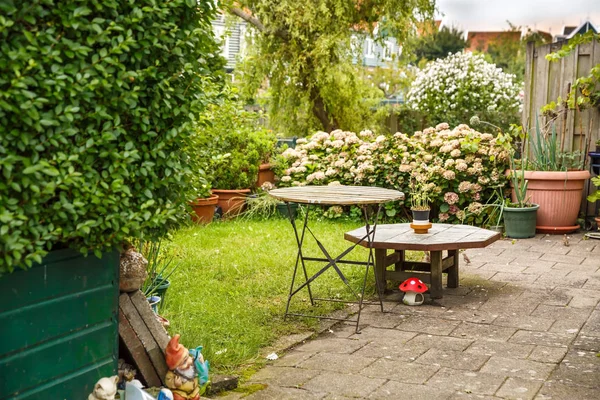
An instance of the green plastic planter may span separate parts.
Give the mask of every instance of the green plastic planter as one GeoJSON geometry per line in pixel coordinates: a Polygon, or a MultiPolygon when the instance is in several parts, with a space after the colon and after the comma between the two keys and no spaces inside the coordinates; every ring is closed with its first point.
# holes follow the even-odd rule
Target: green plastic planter
{"type": "Polygon", "coordinates": [[[290,208],[288,211],[288,207],[286,203],[280,203],[276,205],[276,208],[279,214],[283,217],[287,219],[291,218],[290,217],[289,212],[291,209],[292,218],[295,219],[297,215],[298,204],[296,203],[290,203],[289,206],[290,208]]]}
{"type": "Polygon", "coordinates": [[[514,238],[531,238],[535,236],[536,230],[537,211],[540,205],[534,204],[533,207],[518,208],[516,207],[504,207],[503,211],[505,232],[507,237],[514,238]]]}
{"type": "Polygon", "coordinates": [[[66,249],[51,252],[38,264],[26,271],[20,270],[0,278],[0,338],[0,398],[27,400],[42,399],[87,399],[98,379],[117,374],[118,341],[119,252],[115,251],[106,253],[99,259],[93,255],[84,256],[74,250],[66,249]]]}

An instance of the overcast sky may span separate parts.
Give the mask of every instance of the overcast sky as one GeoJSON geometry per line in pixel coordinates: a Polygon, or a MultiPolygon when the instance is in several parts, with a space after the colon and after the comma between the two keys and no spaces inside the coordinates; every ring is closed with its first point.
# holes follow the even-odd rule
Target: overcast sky
{"type": "Polygon", "coordinates": [[[588,19],[598,28],[600,28],[600,0],[437,0],[437,6],[444,25],[456,25],[464,31],[482,31],[503,30],[508,28],[507,20],[518,26],[535,28],[544,31],[549,31],[554,35],[561,33],[563,25],[578,25],[588,19]]]}

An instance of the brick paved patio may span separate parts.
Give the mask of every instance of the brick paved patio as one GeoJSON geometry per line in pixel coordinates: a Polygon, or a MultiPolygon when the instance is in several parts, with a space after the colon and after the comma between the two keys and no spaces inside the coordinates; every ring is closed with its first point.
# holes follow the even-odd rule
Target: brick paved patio
{"type": "MultiPolygon", "coordinates": [[[[562,236],[539,235],[533,239],[513,241],[503,239],[484,249],[468,250],[461,259],[461,288],[444,290],[444,298],[418,307],[409,307],[402,304],[386,303],[388,313],[382,314],[375,305],[363,311],[362,334],[355,334],[353,325],[338,324],[315,339],[301,343],[251,377],[250,383],[265,383],[265,389],[244,397],[248,399],[347,399],[351,398],[428,400],[447,399],[600,399],[600,291],[600,240],[583,240],[583,234],[570,235],[567,247],[562,236]]],[[[229,394],[226,399],[241,398],[241,394],[229,394]]]]}

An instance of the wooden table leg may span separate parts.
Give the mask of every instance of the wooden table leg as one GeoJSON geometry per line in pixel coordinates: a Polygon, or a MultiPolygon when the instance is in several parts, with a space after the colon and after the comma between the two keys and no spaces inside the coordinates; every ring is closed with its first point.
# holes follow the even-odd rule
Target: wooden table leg
{"type": "Polygon", "coordinates": [[[404,271],[405,251],[403,250],[395,250],[395,253],[398,255],[399,261],[395,263],[395,271],[404,271]]]}
{"type": "Polygon", "coordinates": [[[449,250],[448,253],[449,256],[453,257],[453,265],[448,269],[447,284],[448,288],[455,288],[459,287],[459,259],[460,255],[459,250],[449,250]]]}
{"type": "Polygon", "coordinates": [[[384,294],[386,287],[386,274],[385,272],[387,267],[386,263],[387,251],[386,249],[375,249],[375,265],[374,269],[376,281],[377,287],[378,285],[378,290],[380,294],[384,294]]]}
{"type": "Polygon", "coordinates": [[[443,297],[442,290],[442,251],[430,251],[431,278],[430,291],[431,298],[436,299],[443,297]]]}

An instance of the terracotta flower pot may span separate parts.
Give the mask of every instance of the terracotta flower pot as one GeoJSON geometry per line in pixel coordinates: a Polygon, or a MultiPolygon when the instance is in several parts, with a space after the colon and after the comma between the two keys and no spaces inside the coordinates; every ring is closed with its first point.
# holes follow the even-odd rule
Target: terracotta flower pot
{"type": "Polygon", "coordinates": [[[597,225],[597,228],[600,232],[600,216],[598,217],[596,217],[594,218],[597,225]]]}
{"type": "Polygon", "coordinates": [[[212,189],[213,194],[217,194],[219,196],[218,203],[222,210],[224,216],[228,216],[231,217],[236,216],[243,211],[245,205],[246,197],[250,192],[250,189],[227,190],[219,189],[212,189]]]}
{"type": "MultiPolygon", "coordinates": [[[[525,171],[525,179],[528,180],[527,195],[528,201],[540,205],[537,215],[536,230],[541,233],[562,234],[576,231],[579,227],[576,221],[579,213],[585,181],[591,177],[589,171],[525,171]]],[[[516,202],[514,190],[511,199],[516,202]]]]}
{"type": "Polygon", "coordinates": [[[259,169],[258,178],[256,183],[256,187],[261,187],[264,183],[269,182],[274,183],[275,181],[275,175],[272,169],[271,170],[271,165],[270,163],[260,164],[259,169]]]}
{"type": "Polygon", "coordinates": [[[199,198],[192,202],[191,205],[195,213],[193,220],[200,224],[206,224],[210,223],[213,219],[215,211],[215,208],[218,202],[219,196],[214,194],[213,194],[208,198],[199,198]]]}

